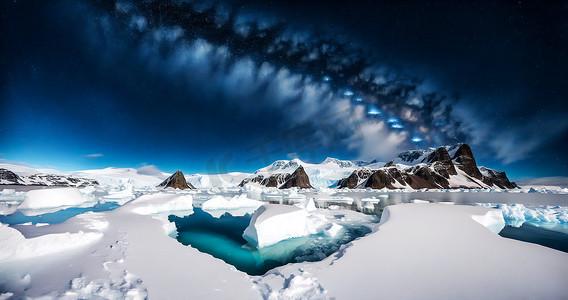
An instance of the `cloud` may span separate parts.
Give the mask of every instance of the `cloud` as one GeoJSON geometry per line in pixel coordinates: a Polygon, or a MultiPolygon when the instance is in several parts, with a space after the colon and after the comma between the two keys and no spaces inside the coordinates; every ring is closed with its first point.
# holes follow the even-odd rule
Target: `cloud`
{"type": "Polygon", "coordinates": [[[82,156],[88,159],[96,159],[104,157],[104,155],[99,153],[94,153],[96,154],[89,154],[82,156]]]}
{"type": "Polygon", "coordinates": [[[534,136],[519,144],[519,131],[504,129],[498,134],[494,131],[496,122],[487,115],[480,116],[470,111],[456,111],[457,98],[449,95],[424,79],[408,76],[408,71],[396,71],[372,55],[363,52],[357,44],[331,33],[314,33],[296,29],[263,15],[208,4],[206,9],[193,5],[182,5],[173,1],[162,7],[159,1],[147,1],[134,5],[120,4],[100,20],[100,26],[88,28],[100,32],[91,35],[96,46],[102,44],[98,39],[113,39],[108,45],[121,45],[126,39],[138,46],[139,54],[134,56],[140,59],[152,69],[162,73],[164,78],[182,82],[191,94],[207,94],[199,98],[204,103],[215,101],[220,107],[233,105],[235,113],[245,119],[267,111],[280,117],[271,121],[282,130],[303,126],[311,127],[312,138],[320,139],[328,148],[345,146],[362,158],[386,158],[405,148],[418,147],[409,140],[418,136],[421,140],[420,146],[434,146],[463,142],[478,144],[489,143],[491,151],[504,163],[509,163],[527,156],[544,142],[543,138],[534,136]],[[344,119],[357,120],[362,124],[359,128],[344,126],[344,122],[328,122],[321,127],[321,118],[342,113],[344,119]],[[404,130],[385,124],[385,120],[392,117],[399,119],[404,130]],[[382,113],[371,115],[366,113],[369,107],[376,107],[382,113]],[[345,89],[353,90],[354,95],[345,97],[345,89]],[[153,13],[158,9],[167,11],[161,15],[153,13]],[[190,22],[194,17],[199,17],[200,23],[190,22]],[[324,74],[332,79],[323,83],[324,74]],[[331,131],[334,138],[326,138],[331,131]]]}
{"type": "Polygon", "coordinates": [[[542,177],[538,178],[521,180],[517,180],[516,183],[521,186],[558,186],[564,188],[568,188],[568,177],[556,176],[554,177],[542,177]]]}
{"type": "Polygon", "coordinates": [[[148,166],[144,166],[137,169],[137,174],[143,175],[156,176],[163,176],[162,171],[158,169],[159,168],[154,165],[146,165],[148,166]]]}

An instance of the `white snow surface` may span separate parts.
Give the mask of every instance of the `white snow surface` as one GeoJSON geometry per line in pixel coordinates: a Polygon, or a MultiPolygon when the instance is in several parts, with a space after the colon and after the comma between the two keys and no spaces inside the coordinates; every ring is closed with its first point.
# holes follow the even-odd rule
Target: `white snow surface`
{"type": "Polygon", "coordinates": [[[232,172],[224,174],[207,175],[199,174],[194,174],[186,175],[185,177],[187,181],[197,188],[227,187],[235,187],[239,185],[243,180],[251,175],[250,173],[232,172]]]}
{"type": "Polygon", "coordinates": [[[19,231],[4,224],[0,223],[0,264],[15,261],[48,255],[87,245],[92,243],[102,238],[102,234],[91,232],[65,233],[49,234],[33,238],[26,239],[19,231]]]}
{"type": "Polygon", "coordinates": [[[186,214],[190,214],[193,210],[193,199],[191,195],[165,194],[160,193],[156,194],[144,195],[131,202],[128,207],[131,208],[132,212],[143,215],[149,215],[165,213],[170,214],[174,212],[183,212],[186,214]]]}
{"type": "MultiPolygon", "coordinates": [[[[387,207],[384,211],[380,225],[376,232],[341,247],[337,253],[319,262],[294,264],[277,268],[274,272],[283,278],[293,278],[300,275],[317,281],[311,290],[325,289],[325,297],[339,299],[463,299],[520,299],[524,298],[557,299],[565,298],[568,293],[568,286],[564,283],[568,275],[568,254],[538,245],[518,241],[501,237],[490,230],[492,226],[502,222],[494,210],[482,207],[433,204],[401,204],[387,207]],[[479,223],[479,218],[486,225],[489,229],[479,223]]],[[[273,278],[266,276],[258,281],[260,285],[266,284],[271,291],[278,290],[279,285],[272,286],[273,278]]]]}
{"type": "Polygon", "coordinates": [[[164,192],[139,197],[112,211],[83,214],[70,219],[63,223],[40,227],[30,226],[17,227],[25,233],[3,225],[0,229],[0,286],[17,298],[37,297],[71,299],[91,299],[95,298],[116,299],[259,299],[260,295],[250,277],[222,261],[191,247],[184,246],[164,232],[165,223],[171,224],[163,217],[182,209],[190,208],[191,196],[164,192]],[[1,260],[8,257],[9,261],[1,260]]]}

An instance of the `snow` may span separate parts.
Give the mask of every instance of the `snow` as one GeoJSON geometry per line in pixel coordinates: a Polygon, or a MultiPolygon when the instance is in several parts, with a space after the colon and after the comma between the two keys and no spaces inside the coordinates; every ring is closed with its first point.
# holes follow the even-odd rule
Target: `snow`
{"type": "Polygon", "coordinates": [[[229,201],[222,196],[216,196],[209,200],[208,200],[202,204],[202,209],[207,211],[208,210],[228,210],[242,208],[251,208],[255,209],[265,204],[262,202],[257,200],[249,199],[246,194],[242,194],[233,197],[229,201]]]}
{"type": "Polygon", "coordinates": [[[0,264],[19,260],[42,256],[65,251],[70,249],[88,245],[98,240],[102,237],[102,233],[86,232],[71,233],[49,234],[38,237],[27,239],[17,230],[0,223],[0,264]]]}
{"type": "Polygon", "coordinates": [[[115,188],[114,189],[107,192],[109,193],[105,196],[103,198],[109,201],[115,201],[119,203],[119,204],[123,204],[129,201],[130,200],[134,199],[135,195],[134,194],[134,189],[133,185],[129,182],[126,182],[115,188]]]}
{"type": "Polygon", "coordinates": [[[305,199],[303,202],[295,204],[294,206],[301,208],[307,211],[313,211],[317,210],[315,203],[313,198],[308,198],[310,199],[305,199]]]}
{"type": "MultiPolygon", "coordinates": [[[[74,190],[75,206],[85,206],[96,200],[120,202],[123,206],[112,211],[83,213],[57,225],[29,221],[32,226],[16,225],[12,227],[0,224],[0,298],[44,298],[171,299],[260,299],[321,299],[432,298],[451,299],[467,297],[479,299],[522,298],[564,298],[568,291],[564,281],[568,276],[568,254],[541,246],[500,237],[495,232],[515,221],[559,225],[568,224],[568,208],[564,206],[544,206],[532,207],[528,204],[482,204],[489,207],[436,204],[417,200],[413,203],[385,207],[380,225],[368,221],[376,217],[342,209],[316,209],[315,203],[320,198],[330,202],[384,205],[412,200],[418,195],[433,202],[440,200],[451,200],[458,204],[463,203],[462,196],[479,197],[485,201],[534,201],[561,205],[564,195],[524,194],[500,192],[472,194],[476,191],[456,190],[456,194],[442,193],[402,194],[398,191],[341,190],[322,188],[315,190],[283,190],[246,186],[241,189],[213,189],[194,192],[140,190],[129,180],[119,180],[120,184],[74,190]],[[169,214],[189,215],[204,200],[203,206],[217,213],[234,213],[242,209],[255,213],[244,235],[248,242],[266,251],[281,240],[318,234],[309,238],[340,239],[351,224],[358,224],[363,219],[372,224],[373,233],[342,246],[332,255],[319,262],[295,263],[273,269],[263,276],[250,276],[219,260],[175,240],[175,225],[167,220],[169,214]],[[266,197],[297,205],[268,204],[256,200],[266,197]]],[[[31,192],[6,190],[0,191],[0,202],[23,202],[31,192]]],[[[44,208],[31,208],[30,212],[39,212],[44,208]]],[[[40,202],[41,196],[30,203],[40,202]]]]}
{"type": "MultiPolygon", "coordinates": [[[[337,253],[319,262],[303,263],[279,267],[273,272],[287,279],[297,275],[317,281],[318,285],[312,289],[324,288],[326,297],[340,299],[417,299],[459,299],[465,297],[475,299],[515,299],[526,298],[555,299],[564,298],[568,293],[568,286],[564,283],[568,275],[568,254],[538,245],[518,241],[501,237],[472,218],[493,220],[484,224],[490,226],[499,219],[494,210],[482,207],[430,204],[400,204],[385,208],[378,231],[341,247],[337,253]]],[[[265,284],[273,291],[278,291],[279,295],[284,293],[271,277],[259,279],[259,286],[265,284]]]]}
{"type": "Polygon", "coordinates": [[[304,169],[310,180],[310,184],[315,188],[322,188],[335,187],[338,181],[349,176],[349,175],[359,167],[351,161],[340,160],[332,158],[328,158],[319,164],[313,164],[304,162],[298,159],[288,160],[279,160],[268,166],[257,170],[252,176],[262,175],[267,177],[273,174],[282,173],[292,173],[301,165],[304,169]]]}
{"type": "Polygon", "coordinates": [[[150,195],[144,195],[129,203],[128,207],[132,209],[132,212],[143,215],[149,215],[165,213],[170,214],[173,212],[182,212],[187,215],[193,213],[193,199],[191,195],[163,194],[152,194],[150,195]]]}
{"type": "Polygon", "coordinates": [[[266,204],[257,209],[252,217],[249,226],[245,229],[243,236],[249,243],[255,247],[260,248],[275,244],[282,240],[314,234],[318,232],[322,225],[322,219],[310,214],[306,210],[292,206],[270,204],[266,204]]]}
{"type": "Polygon", "coordinates": [[[227,200],[222,196],[216,196],[209,200],[208,200],[202,204],[202,209],[205,210],[211,210],[230,209],[234,209],[239,208],[234,204],[227,200]]]}
{"type": "Polygon", "coordinates": [[[55,188],[32,190],[27,193],[23,202],[19,205],[18,209],[22,210],[26,210],[50,208],[69,206],[79,206],[92,201],[92,199],[84,196],[78,188],[55,188]]]}
{"type": "Polygon", "coordinates": [[[488,186],[482,182],[475,179],[467,175],[465,172],[458,168],[456,168],[457,174],[458,175],[451,175],[449,180],[448,181],[451,188],[459,188],[463,186],[468,187],[488,188],[490,186],[488,186]]]}
{"type": "Polygon", "coordinates": [[[142,196],[113,211],[81,214],[62,223],[43,227],[21,226],[17,230],[4,225],[0,226],[0,285],[3,291],[12,293],[15,298],[37,298],[90,299],[94,298],[117,299],[185,299],[189,298],[208,299],[259,299],[260,295],[248,275],[223,262],[193,248],[184,246],[164,232],[165,215],[189,207],[191,195],[163,192],[142,196]],[[43,258],[36,261],[33,257],[43,258]]]}
{"type": "Polygon", "coordinates": [[[235,172],[230,172],[232,173],[209,175],[195,174],[187,175],[185,176],[187,181],[197,188],[227,187],[235,187],[239,185],[243,180],[252,174],[247,173],[235,172]]]}
{"type": "Polygon", "coordinates": [[[164,174],[152,175],[140,174],[137,169],[129,168],[117,168],[111,167],[103,169],[85,170],[65,173],[72,176],[98,180],[99,185],[115,188],[119,187],[125,184],[129,184],[136,188],[154,188],[164,180],[168,176],[164,174]]]}

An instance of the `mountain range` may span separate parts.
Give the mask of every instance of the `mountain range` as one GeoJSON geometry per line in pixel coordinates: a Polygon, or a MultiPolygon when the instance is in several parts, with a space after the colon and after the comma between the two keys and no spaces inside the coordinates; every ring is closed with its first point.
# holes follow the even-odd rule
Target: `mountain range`
{"type": "Polygon", "coordinates": [[[478,167],[471,148],[466,144],[456,144],[456,145],[403,152],[387,163],[382,163],[375,160],[367,163],[362,161],[344,161],[332,158],[328,158],[320,164],[309,164],[296,159],[290,161],[284,160],[277,161],[266,167],[258,170],[252,175],[242,181],[240,185],[253,184],[283,188],[291,186],[285,184],[287,178],[301,167],[301,171],[307,174],[310,180],[309,184],[316,187],[392,189],[446,189],[469,188],[492,188],[509,189],[518,187],[515,183],[509,181],[505,173],[484,167],[478,167]]]}
{"type": "Polygon", "coordinates": [[[305,188],[329,188],[420,189],[494,188],[507,189],[518,187],[514,182],[510,182],[504,172],[478,166],[471,149],[468,144],[456,144],[456,145],[403,152],[387,163],[374,160],[370,162],[343,160],[328,158],[318,164],[307,163],[298,159],[277,161],[252,173],[232,173],[212,175],[191,174],[185,176],[180,172],[169,174],[159,172],[150,174],[141,170],[126,168],[111,168],[70,172],[66,173],[48,174],[19,166],[4,164],[0,165],[0,184],[21,185],[54,185],[79,187],[98,184],[116,186],[127,184],[140,188],[145,187],[167,187],[202,188],[243,186],[249,184],[269,187],[286,188],[294,187],[305,188]]]}

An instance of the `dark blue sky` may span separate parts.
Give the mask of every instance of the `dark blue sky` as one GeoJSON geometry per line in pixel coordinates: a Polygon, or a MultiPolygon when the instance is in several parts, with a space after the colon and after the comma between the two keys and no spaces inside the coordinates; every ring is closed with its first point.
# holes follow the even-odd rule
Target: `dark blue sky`
{"type": "Polygon", "coordinates": [[[203,172],[252,171],[277,159],[297,157],[316,163],[329,156],[347,159],[378,159],[386,161],[402,150],[462,142],[470,143],[480,164],[507,171],[512,178],[568,175],[566,150],[568,142],[568,2],[540,2],[484,1],[473,3],[449,3],[445,1],[329,1],[324,5],[318,1],[197,2],[177,1],[4,1],[1,5],[1,80],[0,160],[17,161],[69,170],[112,166],[135,167],[152,164],[165,171],[203,172]]]}

